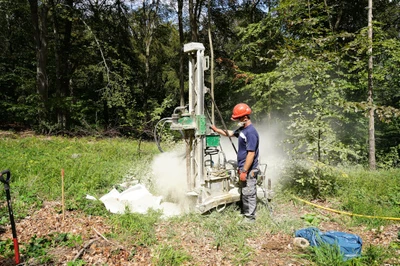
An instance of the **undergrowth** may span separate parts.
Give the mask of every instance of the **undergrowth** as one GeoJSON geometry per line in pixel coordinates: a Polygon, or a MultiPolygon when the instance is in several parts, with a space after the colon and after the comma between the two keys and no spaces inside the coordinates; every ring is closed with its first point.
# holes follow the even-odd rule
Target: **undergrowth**
{"type": "MultiPolygon", "coordinates": [[[[254,246],[250,245],[249,240],[268,234],[272,235],[282,233],[292,235],[296,229],[311,226],[317,226],[331,218],[322,215],[313,208],[297,202],[295,208],[305,208],[309,212],[299,217],[282,215],[280,208],[291,202],[291,194],[295,193],[307,199],[321,198],[331,202],[333,206],[339,210],[368,215],[387,216],[397,216],[400,211],[400,170],[384,170],[372,172],[361,169],[337,169],[317,164],[312,165],[308,169],[305,164],[286,172],[286,178],[293,179],[282,187],[276,186],[275,197],[268,207],[259,203],[256,224],[243,224],[236,204],[228,205],[222,212],[214,211],[203,215],[191,213],[163,220],[161,212],[151,211],[146,214],[127,213],[123,214],[110,214],[99,201],[90,201],[86,199],[87,193],[98,198],[119,183],[128,179],[136,179],[143,182],[151,159],[158,151],[155,144],[143,142],[139,145],[135,140],[117,138],[111,139],[47,137],[14,137],[0,138],[0,170],[9,169],[12,175],[10,187],[15,219],[19,220],[34,210],[40,208],[44,201],[61,201],[61,169],[65,170],[65,193],[67,210],[83,210],[89,215],[103,215],[113,229],[105,236],[116,241],[125,243],[133,247],[133,255],[137,246],[146,247],[152,250],[152,264],[157,265],[197,264],[190,252],[190,246],[182,246],[180,229],[185,223],[197,241],[223,253],[226,260],[236,265],[249,264],[257,253],[254,246]],[[157,225],[163,222],[169,222],[166,234],[166,242],[160,242],[157,236],[157,225]]],[[[306,254],[303,258],[307,263],[319,265],[381,265],[388,262],[400,252],[400,244],[394,241],[389,248],[371,245],[364,247],[362,257],[343,264],[338,254],[330,247],[324,247],[306,254]]],[[[66,245],[78,245],[80,240],[74,235],[59,235],[41,238],[33,238],[27,243],[22,243],[21,251],[26,258],[34,258],[36,262],[47,263],[52,260],[47,251],[55,246],[66,245]]],[[[350,217],[336,221],[344,224],[349,221],[353,225],[365,225],[375,228],[392,222],[385,220],[350,217]]],[[[12,240],[0,240],[0,253],[5,257],[12,257],[12,240]]],[[[0,207],[0,226],[9,223],[7,206],[3,203],[0,207]]],[[[4,189],[0,189],[0,200],[5,200],[4,189]]],[[[80,260],[67,265],[86,265],[80,260]]]]}
{"type": "MultiPolygon", "coordinates": [[[[9,169],[11,173],[10,186],[11,197],[13,202],[14,215],[16,219],[23,218],[33,208],[40,208],[43,201],[61,201],[62,189],[62,183],[61,170],[64,169],[64,186],[66,205],[67,209],[78,209],[85,210],[92,214],[98,214],[102,211],[92,209],[93,204],[84,199],[88,194],[99,198],[114,186],[123,181],[128,177],[133,178],[141,176],[142,172],[134,171],[136,164],[148,160],[158,151],[154,144],[144,142],[140,144],[135,140],[119,138],[107,139],[98,139],[89,137],[81,138],[75,138],[32,136],[24,137],[14,135],[0,138],[0,170],[9,169]]],[[[7,206],[0,206],[0,225],[7,222],[7,206]]],[[[5,199],[4,188],[0,188],[0,199],[5,199]]]]}
{"type": "Polygon", "coordinates": [[[127,242],[133,245],[138,246],[150,246],[156,243],[157,241],[155,229],[155,224],[160,218],[162,214],[161,212],[150,209],[146,214],[131,213],[127,212],[123,214],[118,214],[110,216],[109,220],[113,227],[113,232],[109,233],[111,237],[119,239],[120,241],[127,242]]]}
{"type": "Polygon", "coordinates": [[[155,247],[155,255],[152,260],[154,265],[161,266],[167,265],[174,266],[178,266],[183,264],[186,262],[190,262],[192,258],[189,253],[181,250],[177,247],[172,246],[170,245],[162,244],[155,247]]]}
{"type": "Polygon", "coordinates": [[[336,197],[340,199],[340,209],[351,212],[356,214],[373,216],[377,218],[354,217],[351,222],[354,224],[365,224],[371,227],[377,227],[388,224],[393,222],[389,219],[379,219],[379,217],[399,217],[400,209],[400,169],[383,170],[373,172],[361,169],[349,169],[345,177],[340,178],[338,181],[339,190],[336,197]]]}

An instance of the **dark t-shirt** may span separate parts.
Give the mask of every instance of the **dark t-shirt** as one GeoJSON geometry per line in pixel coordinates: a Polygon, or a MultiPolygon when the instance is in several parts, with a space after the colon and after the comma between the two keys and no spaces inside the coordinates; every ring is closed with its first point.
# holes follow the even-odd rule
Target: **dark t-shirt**
{"type": "Polygon", "coordinates": [[[253,169],[258,167],[259,151],[259,137],[258,133],[255,128],[251,123],[249,126],[240,128],[235,131],[234,134],[238,139],[238,152],[237,157],[238,165],[239,169],[242,169],[244,165],[248,151],[254,151],[255,153],[254,161],[249,170],[253,169]]]}

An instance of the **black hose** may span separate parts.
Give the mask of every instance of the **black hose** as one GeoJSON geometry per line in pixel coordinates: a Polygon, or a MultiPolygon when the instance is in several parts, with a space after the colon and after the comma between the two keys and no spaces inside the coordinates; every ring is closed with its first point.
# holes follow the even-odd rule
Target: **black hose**
{"type": "Polygon", "coordinates": [[[212,94],[209,94],[212,101],[218,113],[222,123],[223,124],[225,133],[228,137],[233,147],[236,154],[237,154],[237,150],[234,144],[230,135],[229,134],[228,130],[221,113],[212,96],[210,95],[212,94]]]}
{"type": "Polygon", "coordinates": [[[157,131],[157,127],[159,123],[163,122],[161,129],[163,129],[165,124],[165,123],[170,122],[172,122],[172,118],[170,117],[166,117],[168,118],[164,118],[160,120],[159,120],[155,126],[154,131],[154,138],[157,146],[160,152],[164,152],[161,147],[160,143],[161,137],[158,137],[157,131]]]}

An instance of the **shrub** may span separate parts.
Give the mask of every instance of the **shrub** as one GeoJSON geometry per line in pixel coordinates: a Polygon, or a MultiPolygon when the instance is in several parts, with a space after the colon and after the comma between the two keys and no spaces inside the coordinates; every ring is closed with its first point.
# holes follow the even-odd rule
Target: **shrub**
{"type": "Polygon", "coordinates": [[[336,169],[320,162],[306,161],[294,161],[286,167],[283,174],[282,181],[283,190],[289,190],[294,192],[297,194],[310,195],[314,198],[323,198],[329,195],[334,195],[337,190],[337,175],[340,174],[336,169]]]}

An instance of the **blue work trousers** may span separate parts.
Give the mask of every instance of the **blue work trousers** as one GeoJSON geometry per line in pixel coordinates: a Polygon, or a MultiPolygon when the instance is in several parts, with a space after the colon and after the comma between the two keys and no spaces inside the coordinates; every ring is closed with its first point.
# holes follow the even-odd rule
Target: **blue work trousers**
{"type": "Polygon", "coordinates": [[[258,170],[256,169],[252,169],[248,174],[246,178],[246,181],[240,181],[241,183],[241,209],[242,207],[241,213],[247,218],[253,220],[256,218],[257,196],[257,182],[258,170]]]}

